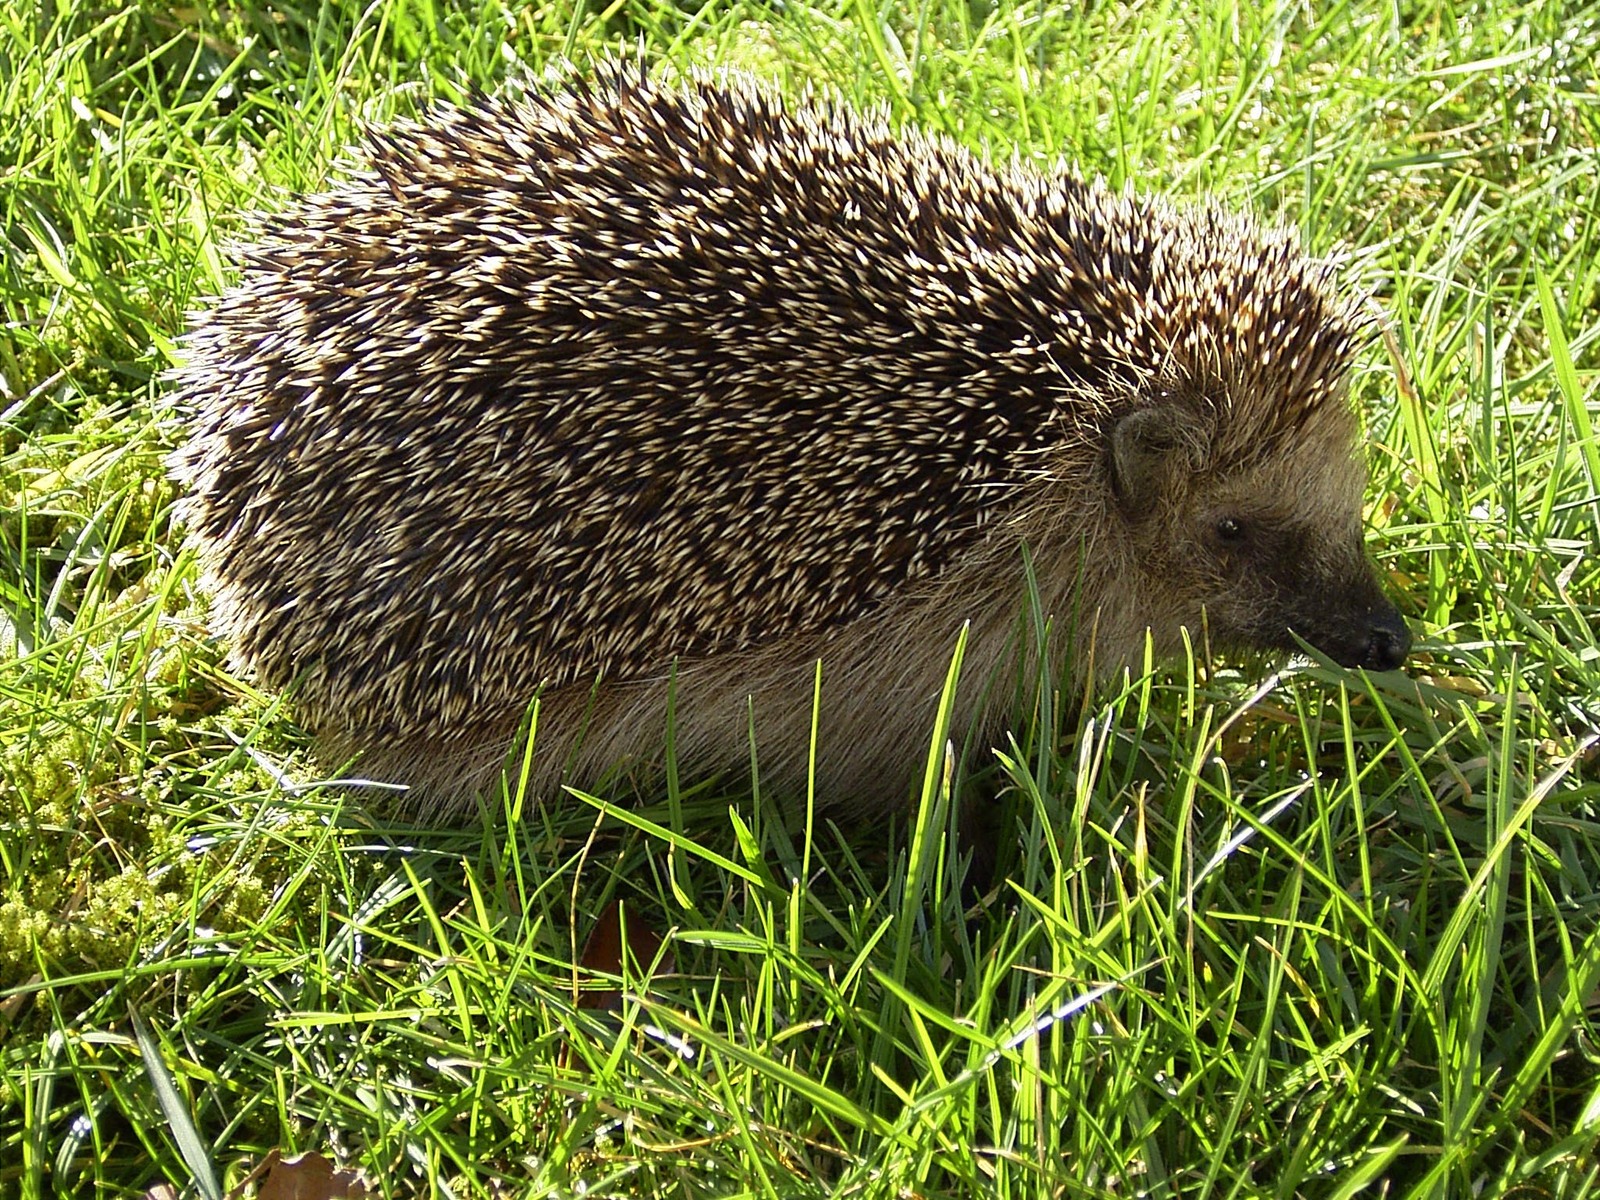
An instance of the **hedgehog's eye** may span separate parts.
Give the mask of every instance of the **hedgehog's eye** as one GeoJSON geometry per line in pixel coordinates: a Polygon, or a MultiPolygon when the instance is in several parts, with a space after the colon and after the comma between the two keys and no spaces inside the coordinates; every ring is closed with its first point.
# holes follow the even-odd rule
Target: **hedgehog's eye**
{"type": "Polygon", "coordinates": [[[1232,516],[1226,516],[1217,520],[1215,527],[1216,536],[1223,543],[1237,544],[1243,540],[1245,535],[1245,527],[1240,520],[1232,516]]]}

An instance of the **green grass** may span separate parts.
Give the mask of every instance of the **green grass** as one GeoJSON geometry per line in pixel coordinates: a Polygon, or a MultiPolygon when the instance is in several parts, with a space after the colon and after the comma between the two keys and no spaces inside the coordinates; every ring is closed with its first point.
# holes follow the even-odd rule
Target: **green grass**
{"type": "Polygon", "coordinates": [[[0,1195],[127,1194],[213,1172],[230,1187],[270,1150],[314,1150],[361,1170],[380,1193],[822,1196],[1576,1197],[1600,1193],[1600,750],[1600,395],[1600,8],[1555,4],[1108,5],[614,4],[604,9],[406,0],[243,9],[57,1],[0,8],[0,859],[0,1195]],[[1403,679],[1302,667],[1259,689],[1253,673],[1178,666],[1020,723],[994,778],[1022,831],[1007,882],[964,915],[939,789],[889,834],[807,823],[732,779],[627,806],[506,804],[453,831],[400,827],[324,789],[291,709],[228,672],[171,511],[161,456],[183,436],[160,402],[183,312],[228,280],[228,246],[250,212],[326,180],[360,124],[623,45],[662,61],[739,63],[794,89],[817,83],[1004,155],[1071,158],[1119,184],[1225,196],[1301,228],[1381,298],[1394,354],[1374,345],[1356,382],[1370,424],[1372,544],[1424,641],[1403,679]],[[618,899],[630,921],[665,934],[673,971],[631,972],[620,1014],[577,1005],[574,964],[596,916],[618,899]]]}

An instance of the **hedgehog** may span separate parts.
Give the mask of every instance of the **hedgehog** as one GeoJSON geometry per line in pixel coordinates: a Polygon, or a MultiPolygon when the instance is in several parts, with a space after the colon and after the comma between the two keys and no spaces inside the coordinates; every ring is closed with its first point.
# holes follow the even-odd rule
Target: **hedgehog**
{"type": "Polygon", "coordinates": [[[920,779],[957,635],[966,641],[950,719],[979,749],[996,744],[1016,703],[1015,671],[1041,667],[1076,690],[1202,639],[1220,648],[1290,654],[1309,646],[1341,665],[1387,671],[1403,663],[1411,638],[1364,548],[1359,423],[1346,380],[1370,322],[1331,264],[1303,254],[1295,235],[1210,202],[1178,202],[1086,180],[1070,167],[1003,163],[822,94],[787,100],[767,85],[732,71],[661,81],[637,66],[613,66],[520,99],[482,99],[369,133],[360,162],[333,188],[259,221],[236,284],[191,323],[173,397],[192,432],[171,460],[222,636],[265,685],[287,688],[326,760],[405,787],[403,805],[425,818],[464,816],[496,785],[538,699],[529,787],[537,797],[660,773],[669,741],[680,773],[757,769],[763,788],[868,817],[908,803],[920,779]]]}

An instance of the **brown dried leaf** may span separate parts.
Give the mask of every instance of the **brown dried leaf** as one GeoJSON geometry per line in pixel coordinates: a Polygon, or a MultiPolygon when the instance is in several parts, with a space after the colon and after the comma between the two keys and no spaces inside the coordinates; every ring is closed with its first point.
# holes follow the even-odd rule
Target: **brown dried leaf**
{"type": "MultiPolygon", "coordinates": [[[[289,1159],[283,1158],[278,1150],[273,1150],[261,1166],[266,1169],[266,1177],[258,1193],[258,1200],[365,1200],[371,1194],[355,1171],[338,1169],[325,1157],[315,1152],[305,1152],[289,1159]]],[[[252,1175],[260,1174],[260,1167],[252,1175]]]]}
{"type": "MultiPolygon", "coordinates": [[[[662,936],[640,918],[630,918],[624,923],[621,901],[613,900],[601,915],[586,941],[577,965],[582,974],[622,975],[624,971],[624,928],[626,932],[626,956],[640,966],[647,966],[654,962],[662,944],[662,936]]],[[[577,998],[578,1007],[613,1011],[621,1011],[622,999],[620,991],[611,988],[581,990],[577,998]]],[[[669,954],[662,961],[662,969],[669,972],[674,968],[669,954]]]]}

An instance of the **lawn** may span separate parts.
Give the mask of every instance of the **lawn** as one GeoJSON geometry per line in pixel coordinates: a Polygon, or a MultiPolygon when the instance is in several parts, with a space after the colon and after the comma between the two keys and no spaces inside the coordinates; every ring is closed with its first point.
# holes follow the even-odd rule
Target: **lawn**
{"type": "Polygon", "coordinates": [[[44,0],[0,12],[0,1196],[226,1194],[274,1152],[320,1154],[381,1195],[1411,1197],[1600,1195],[1600,335],[1600,8],[1553,3],[1264,5],[980,3],[516,4],[488,0],[190,5],[44,0]],[[1402,673],[1215,661],[1205,653],[1017,712],[1013,738],[945,785],[943,744],[929,728],[927,786],[894,829],[843,827],[740,776],[533,806],[512,786],[451,829],[404,825],[371,796],[327,786],[344,765],[316,760],[292,704],[234,671],[216,637],[162,463],[185,431],[165,401],[186,313],[226,286],[251,216],[334,179],[363,128],[622,51],[665,71],[711,62],[748,68],[789,92],[818,87],[988,151],[1190,198],[1208,194],[1293,227],[1373,297],[1384,319],[1353,380],[1369,438],[1369,543],[1419,642],[1402,673]],[[996,795],[1016,820],[994,885],[965,893],[954,811],[962,793],[996,795]]]}

